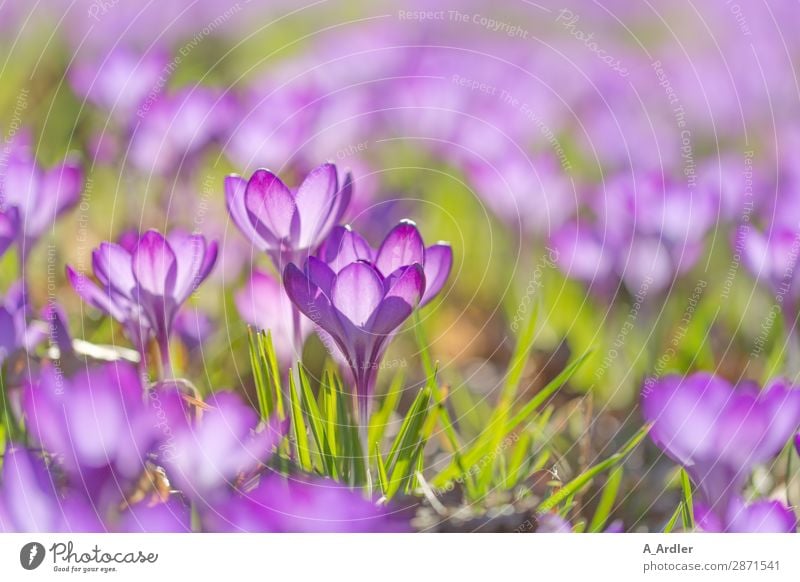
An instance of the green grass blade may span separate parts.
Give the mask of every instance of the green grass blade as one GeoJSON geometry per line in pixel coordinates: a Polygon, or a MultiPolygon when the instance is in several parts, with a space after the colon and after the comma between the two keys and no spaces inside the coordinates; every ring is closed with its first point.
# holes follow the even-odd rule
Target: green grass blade
{"type": "Polygon", "coordinates": [[[338,479],[338,472],[335,468],[329,446],[324,422],[316,400],[310,386],[307,375],[302,365],[298,364],[298,374],[300,379],[301,395],[301,405],[317,449],[319,453],[324,474],[335,479],[338,479]]]}
{"type": "Polygon", "coordinates": [[[291,422],[295,443],[295,450],[297,457],[297,461],[302,470],[307,471],[311,471],[313,467],[311,459],[308,438],[308,432],[298,394],[298,389],[294,378],[295,374],[290,369],[289,377],[291,422]]]}
{"type": "Polygon", "coordinates": [[[682,499],[681,503],[682,509],[682,518],[684,530],[688,532],[695,529],[692,488],[689,476],[685,469],[681,469],[680,476],[682,499]]]}
{"type": "Polygon", "coordinates": [[[384,435],[388,424],[392,414],[396,409],[402,393],[402,388],[404,380],[404,375],[402,371],[394,375],[392,381],[380,407],[370,418],[368,437],[368,442],[377,446],[383,441],[384,435]]]}
{"type": "MultiPolygon", "coordinates": [[[[465,467],[474,467],[482,458],[493,450],[492,444],[496,442],[494,451],[508,434],[520,426],[545,402],[559,389],[564,385],[586,359],[591,352],[586,352],[570,364],[540,391],[516,414],[510,420],[506,421],[502,430],[493,430],[482,435],[473,447],[462,454],[462,461],[465,467]]],[[[434,478],[433,484],[439,487],[459,475],[459,468],[455,463],[451,463],[434,478]]]]}
{"type": "Polygon", "coordinates": [[[386,496],[389,481],[385,465],[382,457],[379,451],[379,448],[376,443],[373,456],[377,470],[379,486],[382,494],[386,496]]]}
{"type": "Polygon", "coordinates": [[[624,474],[624,469],[621,465],[609,472],[608,479],[603,490],[596,510],[590,523],[589,528],[589,532],[600,532],[605,527],[617,496],[624,474]]]}
{"type": "Polygon", "coordinates": [[[266,420],[270,418],[275,406],[266,362],[262,355],[260,346],[262,333],[249,328],[249,346],[251,367],[257,396],[260,416],[262,420],[266,420]]]}
{"type": "Polygon", "coordinates": [[[575,494],[586,486],[598,475],[603,472],[616,466],[625,460],[647,434],[650,429],[650,425],[645,425],[616,453],[579,475],[541,503],[538,507],[538,511],[543,512],[551,510],[575,494]]]}
{"type": "Polygon", "coordinates": [[[664,528],[663,533],[670,533],[673,531],[676,524],[683,511],[683,505],[681,501],[676,509],[670,519],[667,523],[664,528]]]}

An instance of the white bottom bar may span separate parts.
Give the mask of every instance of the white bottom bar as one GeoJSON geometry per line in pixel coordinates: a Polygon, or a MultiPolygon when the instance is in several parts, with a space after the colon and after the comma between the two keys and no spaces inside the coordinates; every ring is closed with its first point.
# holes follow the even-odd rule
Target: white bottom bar
{"type": "Polygon", "coordinates": [[[122,581],[161,580],[206,580],[226,582],[233,576],[259,576],[259,580],[301,580],[393,582],[456,580],[571,580],[800,580],[800,536],[775,534],[731,535],[688,534],[581,534],[454,534],[360,535],[298,534],[293,535],[197,534],[171,535],[149,534],[86,534],[64,535],[8,534],[0,536],[0,572],[3,580],[35,580],[96,579],[122,581]],[[42,545],[46,553],[41,560],[38,547],[31,558],[31,541],[42,545]],[[36,569],[26,570],[21,562],[42,561],[36,569]]]}

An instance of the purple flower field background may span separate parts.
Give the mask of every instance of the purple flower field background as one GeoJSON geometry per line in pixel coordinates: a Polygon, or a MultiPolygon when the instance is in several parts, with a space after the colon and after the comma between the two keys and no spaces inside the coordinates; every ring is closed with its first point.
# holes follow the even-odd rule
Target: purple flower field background
{"type": "Polygon", "coordinates": [[[789,0],[680,2],[572,1],[286,2],[48,0],[0,3],[0,532],[797,532],[800,500],[800,108],[798,4],[789,0]]]}

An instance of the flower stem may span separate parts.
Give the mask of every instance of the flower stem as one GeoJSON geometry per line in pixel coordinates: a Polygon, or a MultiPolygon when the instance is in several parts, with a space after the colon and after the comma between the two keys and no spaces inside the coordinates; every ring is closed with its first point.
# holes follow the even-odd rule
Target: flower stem
{"type": "Polygon", "coordinates": [[[162,380],[174,378],[169,349],[169,338],[165,336],[158,339],[158,347],[160,358],[160,363],[159,376],[162,380]]]}

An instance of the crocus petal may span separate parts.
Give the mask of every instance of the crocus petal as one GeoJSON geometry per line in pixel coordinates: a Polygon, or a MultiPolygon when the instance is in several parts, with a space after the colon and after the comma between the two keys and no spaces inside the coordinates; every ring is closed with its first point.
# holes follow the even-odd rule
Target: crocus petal
{"type": "Polygon", "coordinates": [[[178,269],[176,255],[167,240],[159,232],[151,230],[143,235],[132,258],[132,266],[139,288],[153,296],[164,297],[171,296],[175,289],[178,269]]]}
{"type": "Polygon", "coordinates": [[[11,206],[15,206],[20,209],[24,218],[29,209],[37,209],[39,202],[40,185],[42,177],[35,160],[29,152],[18,150],[9,156],[5,170],[5,174],[2,185],[5,204],[11,206]]]}
{"type": "Polygon", "coordinates": [[[15,352],[18,347],[18,335],[14,318],[8,310],[0,306],[0,364],[2,364],[3,360],[10,355],[15,352]]]}
{"type": "Polygon", "coordinates": [[[419,303],[425,288],[425,276],[421,265],[415,264],[401,268],[400,272],[391,276],[391,285],[366,328],[371,332],[378,335],[386,335],[392,332],[404,321],[408,318],[419,303]]]}
{"type": "Polygon", "coordinates": [[[69,161],[53,167],[45,173],[41,182],[40,202],[41,206],[35,210],[30,218],[30,228],[36,232],[42,232],[48,227],[52,225],[60,213],[78,204],[82,187],[82,171],[78,163],[69,161]]]}
{"type": "Polygon", "coordinates": [[[724,533],[724,524],[717,514],[709,507],[700,501],[695,501],[693,508],[693,512],[696,525],[699,530],[709,533],[724,533]]]}
{"type": "Polygon", "coordinates": [[[289,297],[297,308],[314,323],[332,335],[337,341],[341,341],[343,334],[343,330],[328,296],[299,269],[295,265],[290,263],[284,271],[284,287],[289,297]]]}
{"type": "Polygon", "coordinates": [[[101,284],[108,289],[127,297],[131,296],[136,286],[136,279],[134,278],[131,254],[120,245],[105,242],[92,252],[92,261],[94,272],[101,284]]]}
{"type": "Polygon", "coordinates": [[[794,533],[797,529],[797,520],[792,510],[777,501],[761,501],[745,505],[740,499],[736,498],[730,504],[727,517],[727,531],[735,533],[794,533]]]}
{"type": "Polygon", "coordinates": [[[328,264],[312,256],[307,259],[305,268],[307,275],[311,281],[321,289],[323,293],[330,298],[332,295],[332,288],[336,278],[336,274],[328,264]]]}
{"type": "Polygon", "coordinates": [[[353,195],[353,177],[352,172],[346,171],[343,179],[339,180],[340,186],[339,192],[335,197],[333,205],[327,221],[321,230],[322,236],[329,231],[331,227],[339,222],[349,206],[353,195]]]}
{"type": "Polygon", "coordinates": [[[800,427],[800,390],[790,385],[784,379],[775,379],[760,394],[760,401],[769,422],[769,429],[760,441],[759,451],[758,455],[760,459],[767,460],[777,455],[791,437],[800,427]]]}
{"type": "Polygon", "coordinates": [[[49,476],[42,461],[23,448],[13,446],[9,442],[5,451],[2,470],[3,484],[3,494],[6,498],[6,510],[15,529],[22,532],[60,531],[61,511],[54,480],[49,476]]]}
{"type": "Polygon", "coordinates": [[[318,254],[329,266],[334,272],[338,272],[347,265],[360,260],[370,262],[374,261],[374,252],[365,239],[348,226],[336,226],[323,244],[318,254]]]}
{"type": "Polygon", "coordinates": [[[13,219],[9,212],[4,212],[0,211],[0,258],[17,238],[17,223],[15,219],[13,219]]]}
{"type": "Polygon", "coordinates": [[[274,239],[280,240],[291,240],[298,227],[295,211],[295,201],[291,193],[284,183],[274,174],[268,170],[260,169],[255,172],[248,182],[245,193],[245,202],[250,222],[258,232],[260,236],[266,240],[274,239]]]}
{"type": "Polygon", "coordinates": [[[338,178],[335,165],[327,163],[316,168],[309,173],[297,190],[295,201],[300,223],[299,236],[296,243],[298,248],[308,248],[317,245],[327,232],[322,230],[330,225],[330,218],[338,193],[338,178]]]}
{"type": "Polygon", "coordinates": [[[365,325],[381,302],[384,294],[383,283],[381,276],[371,264],[364,262],[357,262],[349,265],[340,271],[333,284],[331,296],[334,307],[355,325],[360,327],[365,325]]]}
{"type": "Polygon", "coordinates": [[[275,237],[270,233],[265,232],[266,238],[254,227],[247,209],[245,198],[247,184],[246,180],[237,175],[228,175],[224,181],[226,204],[228,211],[234,222],[242,232],[258,249],[265,252],[277,244],[275,237]]]}
{"type": "Polygon", "coordinates": [[[177,231],[170,234],[169,243],[175,255],[176,261],[176,279],[174,295],[178,303],[183,303],[205,278],[210,270],[208,259],[211,255],[211,267],[216,257],[216,243],[208,247],[205,238],[199,235],[190,235],[177,231]]]}
{"type": "Polygon", "coordinates": [[[86,277],[77,273],[69,265],[66,269],[68,280],[77,294],[88,304],[106,313],[119,321],[125,321],[127,317],[127,313],[110,297],[108,293],[102,290],[86,277]]]}
{"type": "Polygon", "coordinates": [[[708,374],[695,374],[687,378],[676,376],[667,376],[655,381],[648,381],[643,392],[642,405],[644,420],[654,423],[650,435],[656,443],[677,461],[687,466],[694,465],[698,457],[702,458],[715,453],[715,431],[720,411],[731,397],[732,387],[724,380],[708,374]]]}
{"type": "Polygon", "coordinates": [[[424,271],[426,284],[424,296],[421,301],[421,305],[428,303],[440,292],[446,281],[452,268],[453,258],[453,254],[452,249],[449,244],[443,243],[432,246],[425,250],[425,256],[424,271]]]}
{"type": "Polygon", "coordinates": [[[423,240],[416,226],[412,221],[404,220],[390,231],[384,240],[377,254],[375,265],[381,273],[385,276],[395,271],[401,267],[415,263],[424,264],[425,260],[425,250],[423,240]]]}

